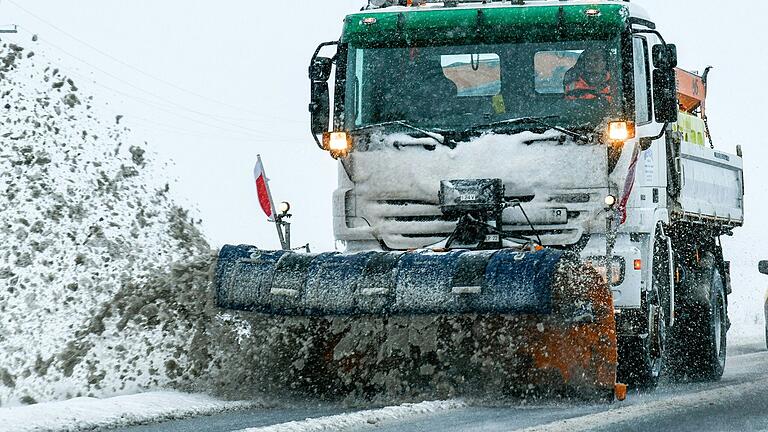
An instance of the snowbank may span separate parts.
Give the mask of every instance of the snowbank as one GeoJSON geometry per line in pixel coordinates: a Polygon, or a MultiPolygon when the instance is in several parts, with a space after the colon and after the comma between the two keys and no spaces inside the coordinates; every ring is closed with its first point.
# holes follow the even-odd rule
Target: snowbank
{"type": "Polygon", "coordinates": [[[83,396],[103,396],[189,381],[198,371],[186,347],[193,342],[194,328],[182,318],[190,311],[179,307],[176,298],[192,297],[199,301],[208,286],[193,283],[183,274],[172,274],[177,262],[192,261],[188,268],[207,275],[205,264],[195,265],[211,251],[186,211],[173,204],[167,185],[158,180],[160,167],[148,161],[146,144],[135,140],[117,118],[104,121],[95,112],[92,99],[65,73],[48,64],[38,65],[30,51],[7,42],[0,47],[1,132],[0,139],[0,405],[41,402],[83,396]],[[169,274],[174,283],[164,291],[145,286],[152,277],[169,274]],[[173,304],[157,300],[172,290],[173,304]]]}
{"type": "Polygon", "coordinates": [[[35,405],[0,409],[0,432],[26,432],[92,430],[97,428],[116,427],[184,418],[194,416],[210,415],[222,412],[260,406],[253,402],[224,402],[202,395],[193,395],[174,392],[157,392],[125,396],[120,396],[108,399],[77,398],[61,402],[44,403],[35,405]]]}

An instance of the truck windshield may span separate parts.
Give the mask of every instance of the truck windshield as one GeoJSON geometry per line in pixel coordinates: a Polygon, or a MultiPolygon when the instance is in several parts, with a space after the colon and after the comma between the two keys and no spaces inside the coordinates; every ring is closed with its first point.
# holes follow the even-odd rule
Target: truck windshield
{"type": "Polygon", "coordinates": [[[492,122],[524,117],[541,117],[556,116],[561,119],[558,124],[563,127],[596,126],[608,117],[621,113],[622,89],[620,55],[620,40],[590,41],[502,44],[393,48],[349,48],[345,119],[348,130],[385,122],[404,121],[416,126],[439,130],[463,130],[492,122]]]}

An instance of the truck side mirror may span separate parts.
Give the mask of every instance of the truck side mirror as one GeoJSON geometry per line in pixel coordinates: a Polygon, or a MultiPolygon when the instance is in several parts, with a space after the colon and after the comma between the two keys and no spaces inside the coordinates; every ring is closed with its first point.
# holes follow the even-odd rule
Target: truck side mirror
{"type": "Polygon", "coordinates": [[[332,41],[319,44],[312,56],[308,70],[308,74],[311,82],[309,111],[311,115],[310,126],[313,139],[319,148],[323,150],[327,150],[319,137],[330,131],[331,111],[331,106],[329,82],[333,71],[333,66],[339,52],[331,58],[327,57],[321,57],[319,54],[325,47],[336,46],[338,49],[339,41],[332,41]]]}
{"type": "Polygon", "coordinates": [[[317,54],[323,46],[322,43],[315,53],[309,66],[309,78],[312,82],[309,111],[312,116],[310,122],[313,134],[317,135],[321,135],[329,130],[329,125],[331,118],[331,103],[330,90],[328,86],[328,80],[331,79],[331,73],[333,70],[333,59],[326,57],[318,57],[317,54]]]}
{"type": "Polygon", "coordinates": [[[767,274],[768,276],[768,261],[760,261],[759,264],[759,272],[763,274],[767,274]]]}
{"type": "Polygon", "coordinates": [[[676,73],[674,68],[666,68],[664,69],[655,69],[653,72],[653,80],[655,115],[656,122],[661,123],[673,123],[678,121],[678,107],[677,92],[676,73]]]}
{"type": "Polygon", "coordinates": [[[675,69],[678,65],[678,59],[676,45],[672,44],[662,45],[664,44],[658,44],[652,47],[652,54],[654,67],[660,69],[675,69]]]}
{"type": "Polygon", "coordinates": [[[332,59],[324,57],[317,57],[313,59],[312,63],[309,68],[309,76],[310,80],[315,81],[327,82],[330,78],[332,70],[332,59]]]}
{"type": "Polygon", "coordinates": [[[678,108],[676,74],[675,69],[678,64],[678,59],[676,45],[672,44],[658,44],[652,47],[653,62],[655,69],[653,73],[654,91],[655,118],[658,123],[672,123],[677,121],[678,117],[678,108]]]}
{"type": "Polygon", "coordinates": [[[329,131],[330,115],[330,96],[328,83],[324,81],[313,81],[311,85],[311,101],[309,106],[309,110],[311,114],[311,130],[313,134],[320,135],[329,131]]]}
{"type": "Polygon", "coordinates": [[[320,135],[329,131],[330,113],[330,95],[328,82],[331,76],[333,63],[332,58],[322,57],[314,57],[309,68],[309,77],[311,81],[311,101],[309,106],[309,110],[311,114],[311,130],[313,134],[320,135]]]}

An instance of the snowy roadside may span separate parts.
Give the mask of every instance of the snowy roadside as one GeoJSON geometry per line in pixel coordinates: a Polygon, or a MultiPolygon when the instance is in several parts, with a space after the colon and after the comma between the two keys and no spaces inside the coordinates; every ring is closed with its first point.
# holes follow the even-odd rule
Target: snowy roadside
{"type": "Polygon", "coordinates": [[[28,406],[0,408],[0,432],[11,432],[78,431],[112,427],[118,427],[198,416],[211,415],[223,412],[250,408],[265,407],[263,403],[256,401],[225,402],[205,395],[162,391],[116,397],[105,399],[86,398],[82,397],[60,402],[44,403],[28,406]]]}
{"type": "Polygon", "coordinates": [[[752,324],[735,323],[728,332],[728,344],[735,347],[756,344],[765,344],[765,328],[764,323],[752,324]]]}
{"type": "MultiPolygon", "coordinates": [[[[0,432],[70,432],[123,427],[142,424],[158,423],[163,421],[218,414],[223,412],[254,408],[269,408],[268,404],[258,401],[243,401],[231,402],[223,401],[201,394],[188,394],[176,392],[151,392],[103,399],[87,398],[77,398],[59,402],[44,403],[28,406],[0,408],[0,432]]],[[[401,420],[466,407],[465,403],[457,400],[447,401],[434,401],[409,404],[308,419],[259,428],[246,429],[240,432],[305,432],[335,430],[348,430],[375,426],[383,422],[401,420]]]]}

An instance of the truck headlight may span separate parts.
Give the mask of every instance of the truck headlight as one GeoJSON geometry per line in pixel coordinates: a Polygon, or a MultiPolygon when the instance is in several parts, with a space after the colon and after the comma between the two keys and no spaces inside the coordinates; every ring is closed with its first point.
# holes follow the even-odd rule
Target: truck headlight
{"type": "MultiPolygon", "coordinates": [[[[625,276],[625,261],[623,257],[615,256],[610,262],[612,275],[610,286],[618,286],[623,283],[625,276]]],[[[607,272],[606,257],[601,256],[599,257],[592,257],[585,259],[585,263],[593,266],[607,284],[607,272]]]]}
{"type": "Polygon", "coordinates": [[[608,124],[608,137],[610,141],[625,141],[631,139],[635,137],[636,133],[635,123],[630,121],[615,121],[608,124]]]}
{"type": "Polygon", "coordinates": [[[325,150],[329,151],[334,158],[344,157],[352,150],[352,139],[350,135],[345,132],[327,132],[323,134],[323,146],[325,150]]]}

